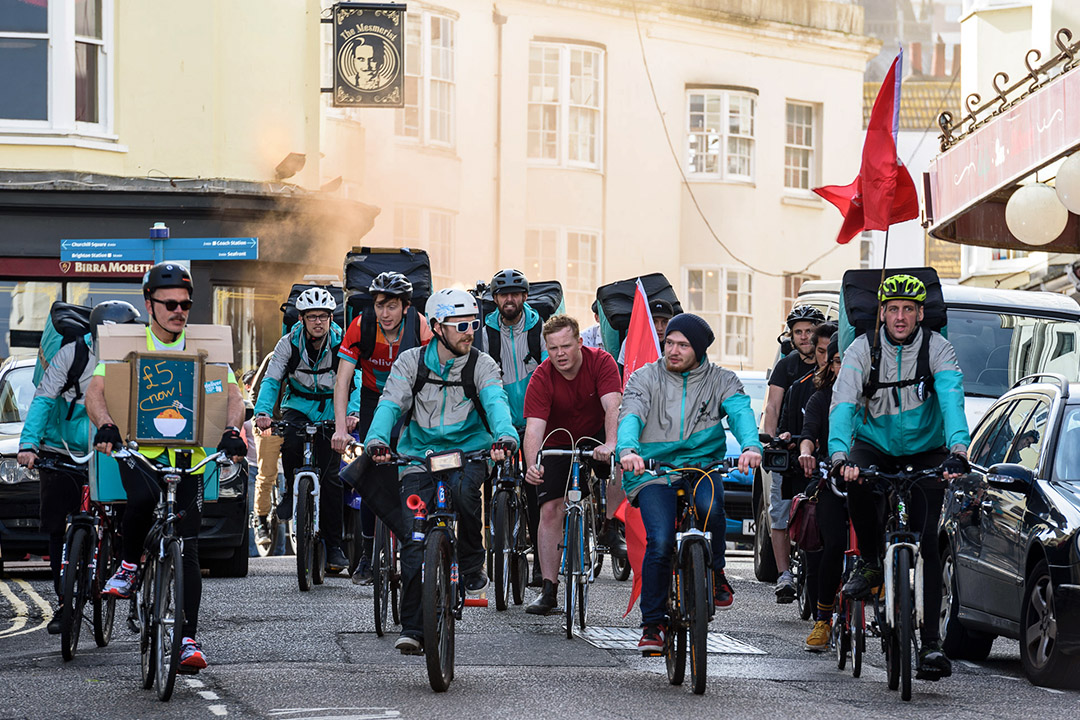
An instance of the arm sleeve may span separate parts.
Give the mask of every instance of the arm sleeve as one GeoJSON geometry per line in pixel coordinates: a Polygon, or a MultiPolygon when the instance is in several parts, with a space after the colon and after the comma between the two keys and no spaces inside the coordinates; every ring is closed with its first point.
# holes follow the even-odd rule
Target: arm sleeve
{"type": "MultiPolygon", "coordinates": [[[[58,398],[67,378],[67,374],[75,356],[74,341],[63,346],[56,352],[41,378],[26,416],[19,441],[19,448],[39,450],[41,441],[49,424],[55,420],[54,414],[58,398]]],[[[105,367],[102,365],[102,375],[105,367]]]]}
{"type": "Polygon", "coordinates": [[[412,408],[413,401],[412,388],[417,370],[417,362],[423,362],[422,355],[426,350],[411,350],[398,357],[392,366],[376,409],[364,445],[373,443],[389,446],[392,430],[402,416],[412,408]]]}
{"type": "Polygon", "coordinates": [[[645,379],[645,368],[641,368],[633,374],[627,382],[624,391],[618,426],[616,453],[620,458],[629,453],[640,453],[640,436],[651,405],[651,398],[648,392],[647,383],[645,379]]]}
{"type": "Polygon", "coordinates": [[[742,392],[738,392],[724,399],[721,405],[729,420],[729,427],[743,451],[750,450],[755,450],[760,453],[762,448],[758,434],[754,413],[751,407],[749,396],[742,392]]]}
{"type": "Polygon", "coordinates": [[[825,402],[825,393],[818,391],[813,394],[807,404],[803,424],[801,437],[815,443],[818,453],[822,453],[826,448],[828,441],[827,435],[828,421],[828,407],[825,402]]]}
{"type": "Polygon", "coordinates": [[[255,415],[272,415],[275,407],[291,353],[291,339],[290,335],[285,335],[278,341],[264,376],[260,383],[258,396],[254,409],[255,415]]]}
{"type": "Polygon", "coordinates": [[[495,362],[489,355],[482,353],[478,356],[474,370],[479,399],[486,413],[493,436],[498,440],[512,440],[516,445],[521,440],[514,426],[507,396],[501,382],[501,372],[495,362]]]}
{"type": "Polygon", "coordinates": [[[546,422],[550,419],[551,403],[551,390],[550,379],[547,373],[549,365],[542,368],[538,368],[530,377],[526,391],[524,402],[524,418],[536,418],[546,422]]]}
{"type": "Polygon", "coordinates": [[[597,395],[601,397],[613,392],[622,394],[623,389],[622,382],[616,362],[610,354],[602,350],[597,353],[596,379],[597,395]]]}
{"type": "Polygon", "coordinates": [[[358,315],[348,327],[339,346],[338,353],[339,357],[350,361],[355,364],[359,364],[359,351],[358,347],[361,335],[360,324],[361,315],[358,315]]]}
{"type": "Polygon", "coordinates": [[[933,338],[937,347],[932,357],[931,367],[934,378],[934,393],[943,418],[946,438],[946,445],[950,450],[965,449],[969,446],[971,441],[964,409],[963,375],[956,358],[953,346],[943,338],[935,335],[933,338]]]}
{"type": "Polygon", "coordinates": [[[354,414],[359,412],[361,400],[362,388],[362,371],[358,364],[354,370],[353,383],[353,389],[349,397],[347,405],[347,414],[354,414]]]}
{"type": "Polygon", "coordinates": [[[858,403],[861,398],[863,382],[870,365],[870,349],[868,339],[863,334],[844,353],[842,366],[833,387],[833,392],[829,415],[829,430],[828,453],[833,460],[844,459],[850,451],[855,429],[855,421],[858,403]]]}

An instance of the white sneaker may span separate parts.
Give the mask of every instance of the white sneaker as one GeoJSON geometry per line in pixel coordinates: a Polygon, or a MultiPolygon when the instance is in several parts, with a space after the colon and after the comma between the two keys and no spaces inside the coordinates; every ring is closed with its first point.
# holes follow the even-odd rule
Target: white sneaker
{"type": "Polygon", "coordinates": [[[394,647],[399,650],[402,654],[422,654],[422,643],[416,638],[402,634],[396,642],[394,647]]]}

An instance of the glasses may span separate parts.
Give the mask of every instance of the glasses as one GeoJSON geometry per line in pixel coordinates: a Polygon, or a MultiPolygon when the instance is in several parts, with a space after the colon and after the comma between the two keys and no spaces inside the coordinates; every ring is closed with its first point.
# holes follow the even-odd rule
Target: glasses
{"type": "Polygon", "coordinates": [[[480,321],[475,319],[471,321],[445,322],[441,322],[442,325],[454,328],[458,333],[465,333],[470,329],[474,331],[478,330],[480,326],[480,321]]]}
{"type": "Polygon", "coordinates": [[[161,300],[151,297],[150,300],[155,303],[165,306],[166,309],[171,312],[177,310],[178,308],[185,312],[189,311],[194,303],[190,300],[179,301],[170,299],[171,300],[161,300]]]}
{"type": "Polygon", "coordinates": [[[308,314],[304,316],[304,320],[311,320],[317,322],[325,322],[329,321],[331,316],[327,314],[323,314],[308,314]]]}

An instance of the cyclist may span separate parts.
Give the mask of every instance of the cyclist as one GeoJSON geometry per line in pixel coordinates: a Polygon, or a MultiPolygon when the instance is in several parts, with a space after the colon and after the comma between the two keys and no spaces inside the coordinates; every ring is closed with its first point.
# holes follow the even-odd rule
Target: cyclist
{"type": "MultiPolygon", "coordinates": [[[[670,302],[661,298],[657,298],[649,301],[649,308],[657,338],[664,338],[667,325],[674,314],[674,309],[670,302]]],[[[625,357],[626,341],[625,338],[621,344],[618,357],[618,362],[621,367],[625,364],[625,357]]]]}
{"type": "MultiPolygon", "coordinates": [[[[829,449],[834,474],[842,477],[847,486],[849,510],[864,564],[847,582],[842,591],[850,597],[865,597],[883,581],[882,561],[884,521],[880,491],[859,482],[859,469],[874,465],[889,473],[909,466],[917,470],[944,465],[943,479],[947,481],[969,470],[966,453],[970,440],[964,410],[963,377],[952,346],[942,335],[921,326],[927,292],[924,283],[911,275],[899,274],[884,279],[878,291],[880,359],[874,363],[870,337],[860,335],[844,353],[842,366],[834,387],[829,420],[829,449]],[[928,358],[928,363],[919,363],[920,354],[928,358]]],[[[945,491],[926,483],[913,493],[908,510],[911,527],[921,531],[920,552],[924,567],[923,603],[925,622],[920,631],[922,643],[916,677],[934,680],[951,675],[951,664],[941,648],[938,621],[942,594],[940,557],[935,536],[945,491]]]]}
{"type": "MultiPolygon", "coordinates": [[[[665,460],[677,465],[709,465],[726,455],[726,435],[722,421],[725,416],[742,450],[737,466],[743,474],[761,465],[761,447],[750,401],[735,373],[710,363],[705,353],[715,337],[706,319],[686,313],[673,317],[666,327],[663,358],[637,369],[626,383],[619,422],[617,447],[623,470],[623,485],[628,498],[640,507],[647,540],[641,575],[641,607],[643,631],[638,647],[647,650],[661,649],[665,641],[667,599],[675,537],[676,488],[672,487],[670,477],[646,472],[644,459],[665,460]]],[[[725,575],[725,520],[723,482],[689,483],[702,529],[712,533],[714,604],[720,608],[731,607],[734,595],[725,575]]]]}
{"type": "MultiPolygon", "coordinates": [[[[826,321],[821,311],[809,305],[799,305],[790,310],[786,322],[794,350],[776,363],[769,378],[769,385],[761,432],[773,436],[777,435],[778,424],[788,399],[788,392],[794,383],[817,367],[813,337],[815,328],[826,321]]],[[[788,517],[795,484],[801,473],[792,472],[781,477],[774,477],[770,485],[769,514],[772,547],[779,576],[775,588],[777,603],[789,603],[794,601],[796,593],[795,581],[790,571],[790,542],[787,531],[788,517]]]]}
{"type": "MultiPolygon", "coordinates": [[[[252,432],[256,460],[254,466],[257,470],[253,500],[253,509],[256,544],[265,550],[269,548],[271,541],[270,529],[268,518],[272,505],[272,489],[278,482],[279,473],[283,473],[280,460],[282,437],[271,432],[261,432],[251,418],[252,432]]],[[[253,386],[248,389],[257,400],[259,386],[253,386]]],[[[280,407],[275,406],[273,416],[280,414],[280,407]]]]}
{"type": "MultiPolygon", "coordinates": [[[[19,464],[32,469],[39,457],[71,462],[72,456],[84,456],[88,452],[89,424],[86,413],[84,397],[96,364],[96,342],[98,325],[137,322],[140,316],[138,310],[128,302],[112,300],[96,304],[90,315],[90,332],[82,338],[63,344],[52,357],[35,392],[22,429],[17,458],[19,464]]],[[[63,559],[67,516],[79,510],[86,473],[39,468],[40,517],[41,529],[48,533],[50,565],[55,591],[62,608],[61,570],[63,559]]],[[[61,617],[57,612],[46,627],[51,635],[61,633],[61,617]]]]}
{"type": "MultiPolygon", "coordinates": [[[[549,355],[532,376],[526,393],[524,410],[527,421],[523,445],[527,464],[526,481],[536,487],[541,510],[538,540],[538,560],[544,576],[541,594],[526,609],[527,613],[545,615],[557,606],[559,556],[565,513],[564,503],[571,470],[570,457],[545,458],[542,464],[536,464],[537,453],[543,448],[568,448],[583,438],[604,439],[592,452],[593,459],[606,465],[598,474],[602,482],[608,480],[608,462],[614,449],[622,391],[618,368],[611,355],[600,349],[583,347],[577,320],[567,315],[554,315],[544,323],[543,330],[549,355]]],[[[588,487],[582,484],[583,495],[588,493],[588,487]]]]}
{"type": "Polygon", "coordinates": [[[584,347],[604,349],[601,327],[599,323],[599,312],[598,301],[594,300],[591,306],[591,310],[594,319],[594,323],[580,332],[584,347]]]}
{"type": "MultiPolygon", "coordinates": [[[[406,276],[389,270],[375,277],[369,288],[373,303],[371,310],[356,317],[346,331],[338,353],[339,365],[334,391],[335,432],[332,438],[334,452],[344,453],[351,439],[351,433],[357,432],[361,438],[367,435],[380,396],[393,363],[405,350],[426,345],[433,335],[423,316],[411,308],[413,286],[406,276]],[[350,385],[358,365],[360,369],[359,395],[356,402],[350,402],[350,385]]],[[[371,555],[373,544],[375,517],[367,504],[361,507],[363,549],[354,578],[358,583],[371,580],[371,555]]],[[[371,471],[394,478],[394,468],[378,468],[371,471]]],[[[397,431],[391,435],[396,439],[397,431]]]]}
{"type": "MultiPolygon", "coordinates": [[[[143,293],[150,324],[146,331],[146,351],[183,351],[186,347],[186,328],[192,303],[193,285],[189,272],[182,265],[166,262],[154,265],[143,277],[143,293]]],[[[106,585],[104,592],[119,598],[130,598],[145,540],[154,520],[153,514],[159,498],[159,480],[138,463],[118,462],[120,476],[127,498],[121,529],[123,540],[123,563],[106,585]]],[[[188,477],[177,487],[177,504],[184,514],[177,527],[183,543],[184,622],[182,628],[181,666],[188,672],[196,672],[208,665],[199,643],[195,641],[202,589],[198,542],[202,508],[202,473],[194,484],[188,477]]],[[[86,408],[89,419],[98,428],[93,443],[98,451],[108,454],[122,447],[123,440],[107,406],[104,391],[105,364],[98,362],[86,394],[86,408]]],[[[248,451],[239,429],[245,413],[241,391],[230,368],[228,375],[228,394],[227,425],[217,449],[236,462],[241,461],[248,451]]],[[[143,446],[137,451],[148,459],[175,464],[175,448],[143,446]]],[[[204,448],[182,448],[191,451],[193,465],[206,457],[204,448]]]]}
{"type": "MultiPolygon", "coordinates": [[[[301,319],[277,343],[260,388],[255,408],[255,425],[261,432],[271,428],[273,410],[283,383],[284,389],[280,403],[283,421],[300,425],[333,419],[333,393],[338,362],[337,353],[342,340],[342,330],[332,319],[338,303],[326,288],[316,287],[302,291],[295,304],[301,319]]],[[[343,487],[339,477],[340,455],[332,450],[329,436],[319,432],[314,439],[314,457],[320,465],[320,534],[326,546],[326,568],[334,573],[346,568],[349,564],[342,549],[343,487]]],[[[278,517],[283,520],[291,518],[293,508],[292,481],[296,471],[304,462],[303,453],[304,440],[298,433],[290,432],[282,439],[281,456],[286,482],[282,499],[278,507],[278,517]]]]}
{"type": "MultiPolygon", "coordinates": [[[[398,451],[405,455],[422,456],[429,451],[459,450],[472,453],[491,446],[491,458],[497,462],[517,448],[518,440],[497,366],[490,357],[472,347],[474,332],[479,329],[477,299],[465,290],[446,289],[435,292],[427,302],[431,326],[437,340],[422,348],[413,348],[402,353],[390,371],[365,440],[366,451],[376,463],[389,460],[392,429],[401,421],[405,421],[398,443],[398,451]]],[[[484,571],[485,552],[483,543],[481,487],[487,472],[486,462],[469,462],[463,470],[452,476],[449,482],[458,523],[458,553],[461,575],[466,592],[477,595],[489,582],[484,571]]],[[[402,539],[400,554],[402,579],[400,616],[402,631],[394,647],[404,654],[422,653],[423,626],[421,600],[421,574],[424,544],[408,535],[402,539]]],[[[433,504],[434,480],[424,469],[409,466],[401,474],[402,513],[409,518],[413,512],[406,507],[406,498],[418,494],[430,508],[433,504]]]]}
{"type": "MultiPolygon", "coordinates": [[[[497,309],[484,318],[485,335],[482,339],[482,347],[501,367],[503,385],[509,402],[515,429],[520,437],[525,430],[524,399],[529,381],[534,371],[548,356],[540,316],[528,303],[529,281],[521,271],[512,268],[501,270],[493,276],[490,287],[497,309]]],[[[529,532],[534,541],[538,536],[539,509],[535,487],[527,483],[525,487],[528,508],[529,532]]],[[[540,563],[535,561],[529,586],[539,586],[543,583],[540,563]]],[[[539,558],[538,549],[533,558],[539,558]]]]}

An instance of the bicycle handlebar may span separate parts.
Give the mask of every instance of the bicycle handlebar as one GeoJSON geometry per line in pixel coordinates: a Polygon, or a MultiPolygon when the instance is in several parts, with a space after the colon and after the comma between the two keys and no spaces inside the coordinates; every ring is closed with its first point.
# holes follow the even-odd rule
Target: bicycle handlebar
{"type": "Polygon", "coordinates": [[[126,447],[114,452],[112,456],[122,458],[126,457],[134,459],[139,462],[147,469],[156,474],[171,474],[192,475],[210,463],[227,464],[224,453],[219,451],[209,455],[192,468],[180,468],[158,465],[139,453],[137,444],[131,443],[126,447]]]}
{"type": "MultiPolygon", "coordinates": [[[[537,456],[537,464],[541,463],[544,457],[570,457],[572,461],[581,462],[587,460],[598,463],[603,461],[598,461],[593,458],[592,453],[594,448],[589,449],[578,447],[572,448],[556,448],[542,449],[537,456]]],[[[609,458],[608,464],[613,474],[614,473],[617,461],[613,452],[609,458]]]]}
{"type": "Polygon", "coordinates": [[[935,479],[941,484],[946,484],[941,475],[945,471],[943,465],[921,470],[915,470],[909,466],[901,471],[891,473],[880,471],[876,465],[872,465],[866,468],[859,468],[860,477],[867,480],[886,483],[894,485],[911,485],[924,479],[935,479]]]}
{"type": "Polygon", "coordinates": [[[710,465],[700,467],[693,465],[677,465],[652,459],[653,460],[645,460],[645,469],[655,472],[661,470],[666,470],[670,472],[682,472],[688,470],[694,470],[703,472],[707,474],[720,470],[727,471],[736,467],[737,460],[730,458],[725,458],[710,465]]]}
{"type": "Polygon", "coordinates": [[[308,426],[314,426],[317,432],[321,430],[332,429],[335,427],[335,420],[329,420],[302,422],[295,422],[281,419],[283,420],[273,420],[271,423],[271,431],[280,431],[291,430],[301,434],[306,434],[308,426]]]}
{"type": "Polygon", "coordinates": [[[34,469],[61,470],[72,471],[81,473],[87,472],[88,468],[86,464],[70,463],[58,459],[39,456],[34,462],[34,469]]]}
{"type": "MultiPolygon", "coordinates": [[[[381,464],[396,466],[419,465],[426,465],[427,461],[427,457],[406,455],[392,452],[390,455],[390,460],[381,464]]],[[[466,462],[470,461],[487,459],[490,455],[490,449],[484,449],[484,450],[462,453],[463,457],[466,462]]]]}

